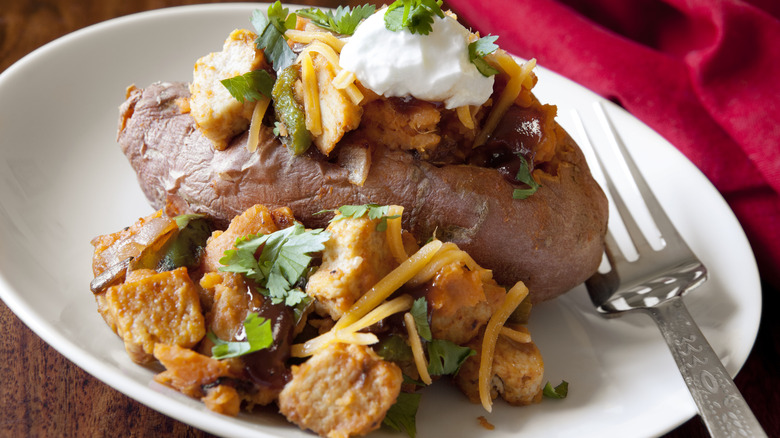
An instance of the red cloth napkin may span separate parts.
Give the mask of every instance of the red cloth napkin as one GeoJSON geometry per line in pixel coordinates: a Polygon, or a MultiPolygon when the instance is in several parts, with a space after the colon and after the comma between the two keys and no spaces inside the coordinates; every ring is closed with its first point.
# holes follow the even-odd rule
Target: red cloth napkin
{"type": "Polygon", "coordinates": [[[780,106],[780,2],[773,0],[577,0],[450,0],[446,3],[461,19],[483,35],[499,35],[498,44],[507,51],[526,58],[535,57],[539,63],[615,101],[662,135],[692,161],[711,180],[733,209],[749,238],[763,276],[777,287],[780,281],[780,106]]]}

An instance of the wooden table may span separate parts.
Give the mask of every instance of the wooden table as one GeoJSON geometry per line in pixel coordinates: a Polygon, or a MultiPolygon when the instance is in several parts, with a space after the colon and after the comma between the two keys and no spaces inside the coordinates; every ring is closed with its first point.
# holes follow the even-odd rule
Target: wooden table
{"type": "MultiPolygon", "coordinates": [[[[0,436],[24,437],[29,436],[158,436],[162,434],[177,436],[200,437],[211,435],[163,415],[127,397],[87,374],[49,346],[23,324],[4,304],[0,303],[0,387],[0,436]]],[[[112,18],[145,10],[204,2],[193,0],[0,0],[0,72],[36,48],[69,32],[112,18]]],[[[778,317],[767,318],[771,309],[778,309],[778,290],[764,285],[764,315],[756,344],[736,382],[770,436],[780,437],[780,326],[778,317]]],[[[667,435],[671,437],[687,437],[708,436],[699,418],[694,418],[667,435]]],[[[341,3],[360,4],[365,2],[347,1],[297,1],[297,3],[335,6],[341,3]]]]}

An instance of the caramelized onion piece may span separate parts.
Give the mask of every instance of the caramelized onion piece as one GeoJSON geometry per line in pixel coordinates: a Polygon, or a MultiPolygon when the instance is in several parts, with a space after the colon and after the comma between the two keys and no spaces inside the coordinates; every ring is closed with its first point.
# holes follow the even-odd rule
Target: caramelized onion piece
{"type": "Polygon", "coordinates": [[[95,294],[100,293],[110,286],[122,283],[126,276],[127,269],[134,257],[129,257],[110,266],[94,278],[90,283],[90,290],[95,294]]]}
{"type": "Polygon", "coordinates": [[[341,146],[338,158],[338,164],[348,171],[348,180],[352,185],[363,186],[369,172],[371,164],[371,147],[346,143],[341,146]]]}

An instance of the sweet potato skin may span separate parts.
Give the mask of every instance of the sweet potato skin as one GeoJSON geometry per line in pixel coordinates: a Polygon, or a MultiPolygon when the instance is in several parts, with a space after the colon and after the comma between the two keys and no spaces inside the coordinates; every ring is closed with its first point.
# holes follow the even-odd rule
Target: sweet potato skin
{"type": "Polygon", "coordinates": [[[192,212],[208,214],[223,224],[252,205],[260,203],[271,208],[289,206],[296,217],[308,227],[324,227],[330,217],[314,213],[348,204],[394,204],[404,206],[403,226],[422,241],[435,233],[441,239],[455,242],[483,266],[493,270],[498,283],[509,285],[522,279],[529,288],[532,300],[538,302],[554,298],[584,281],[596,270],[601,259],[607,220],[607,201],[599,186],[592,178],[582,152],[564,130],[556,125],[558,141],[555,159],[547,165],[553,170],[537,175],[542,188],[525,200],[512,200],[513,187],[494,169],[463,165],[437,166],[415,159],[410,153],[374,148],[370,172],[362,188],[349,183],[347,170],[334,163],[293,155],[270,136],[262,140],[257,152],[251,153],[245,148],[246,134],[236,137],[225,151],[216,151],[197,129],[192,118],[176,104],[189,96],[187,85],[180,83],[155,83],[145,89],[129,89],[127,101],[120,107],[118,142],[135,170],[144,193],[155,208],[167,207],[179,213],[192,212]]]}

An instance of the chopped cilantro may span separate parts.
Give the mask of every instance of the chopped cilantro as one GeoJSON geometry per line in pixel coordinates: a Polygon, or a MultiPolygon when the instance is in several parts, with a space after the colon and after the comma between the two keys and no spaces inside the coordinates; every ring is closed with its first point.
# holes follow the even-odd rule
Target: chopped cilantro
{"type": "Polygon", "coordinates": [[[415,323],[419,336],[428,341],[432,341],[432,333],[428,322],[427,303],[426,299],[422,297],[415,300],[410,311],[415,323]]]}
{"type": "Polygon", "coordinates": [[[405,374],[403,374],[403,377],[402,384],[408,385],[412,385],[422,387],[428,386],[427,384],[419,380],[412,379],[412,378],[405,374]]]}
{"type": "Polygon", "coordinates": [[[516,176],[516,180],[529,186],[529,188],[523,189],[514,189],[513,194],[513,199],[525,199],[534,194],[541,186],[533,179],[527,160],[520,154],[516,154],[520,159],[521,163],[516,176]]]}
{"type": "Polygon", "coordinates": [[[428,345],[428,354],[429,358],[428,371],[432,376],[437,375],[455,375],[468,357],[477,354],[474,350],[468,347],[460,346],[448,340],[434,339],[428,345]]]}
{"type": "Polygon", "coordinates": [[[387,228],[387,220],[400,217],[399,215],[387,216],[389,206],[383,206],[376,204],[366,204],[362,205],[344,205],[335,210],[322,210],[314,214],[319,214],[338,211],[340,215],[334,216],[330,222],[334,222],[348,218],[359,218],[364,216],[367,214],[369,219],[373,220],[377,219],[381,219],[376,227],[376,231],[385,231],[387,228]]]}
{"type": "Polygon", "coordinates": [[[222,80],[221,82],[235,99],[242,103],[246,101],[257,101],[264,97],[271,98],[271,90],[275,81],[267,71],[263,70],[255,70],[244,74],[222,80]]]}
{"type": "Polygon", "coordinates": [[[420,402],[421,394],[417,393],[413,393],[401,392],[395,402],[388,411],[383,421],[384,425],[396,431],[407,433],[411,438],[415,438],[416,434],[416,415],[420,402]]]}
{"type": "Polygon", "coordinates": [[[281,2],[277,0],[274,4],[270,5],[267,10],[267,14],[263,14],[259,9],[254,11],[250,21],[257,31],[258,36],[255,41],[256,48],[263,50],[266,57],[271,63],[275,71],[279,71],[293,64],[296,56],[287,43],[284,33],[287,29],[294,28],[296,21],[296,14],[290,14],[288,9],[282,7],[281,2]]]}
{"type": "Polygon", "coordinates": [[[413,33],[417,33],[426,35],[432,31],[432,25],[434,21],[434,15],[444,19],[444,14],[441,9],[442,0],[398,0],[389,5],[384,17],[385,23],[385,27],[389,30],[396,32],[406,29],[413,33]]]}
{"type": "Polygon", "coordinates": [[[262,292],[271,298],[274,305],[283,302],[289,306],[295,306],[305,297],[305,293],[294,287],[308,267],[311,260],[310,254],[324,250],[324,243],[331,235],[323,229],[305,230],[302,224],[296,222],[293,226],[265,235],[249,235],[237,239],[235,245],[236,249],[227,250],[219,262],[226,266],[220,267],[221,271],[242,273],[247,277],[256,281],[261,288],[265,288],[262,292]],[[264,245],[260,256],[255,260],[255,254],[261,245],[264,245]]]}
{"type": "Polygon", "coordinates": [[[468,49],[470,61],[474,64],[482,75],[488,77],[500,72],[485,61],[484,57],[498,49],[498,45],[494,44],[498,37],[489,35],[477,40],[469,44],[468,49]]]}
{"type": "Polygon", "coordinates": [[[427,305],[426,298],[422,297],[415,300],[410,311],[415,323],[417,330],[419,336],[427,342],[427,349],[429,362],[428,366],[428,370],[431,375],[456,375],[460,367],[465,360],[476,352],[470,348],[460,346],[450,341],[438,339],[433,339],[431,330],[428,322],[427,305]]]}
{"type": "Polygon", "coordinates": [[[543,394],[545,397],[557,399],[563,399],[567,397],[568,393],[568,382],[564,380],[557,386],[553,387],[549,381],[546,384],[543,389],[543,394]]]}
{"type": "Polygon", "coordinates": [[[382,340],[375,349],[377,354],[385,360],[398,363],[410,362],[414,361],[411,349],[402,336],[395,334],[393,334],[382,340]]]}
{"type": "Polygon", "coordinates": [[[316,8],[302,9],[296,11],[297,15],[310,19],[316,25],[324,29],[343,35],[352,35],[360,22],[371,15],[375,12],[375,6],[370,4],[358,6],[351,9],[347,6],[340,6],[333,12],[329,10],[325,11],[316,8]]]}
{"type": "Polygon", "coordinates": [[[216,359],[222,359],[235,357],[261,350],[270,347],[273,343],[273,338],[270,320],[258,316],[257,313],[252,312],[248,314],[243,324],[247,340],[239,342],[230,342],[224,341],[216,337],[213,332],[208,332],[208,338],[215,344],[212,348],[212,357],[216,359]]]}

